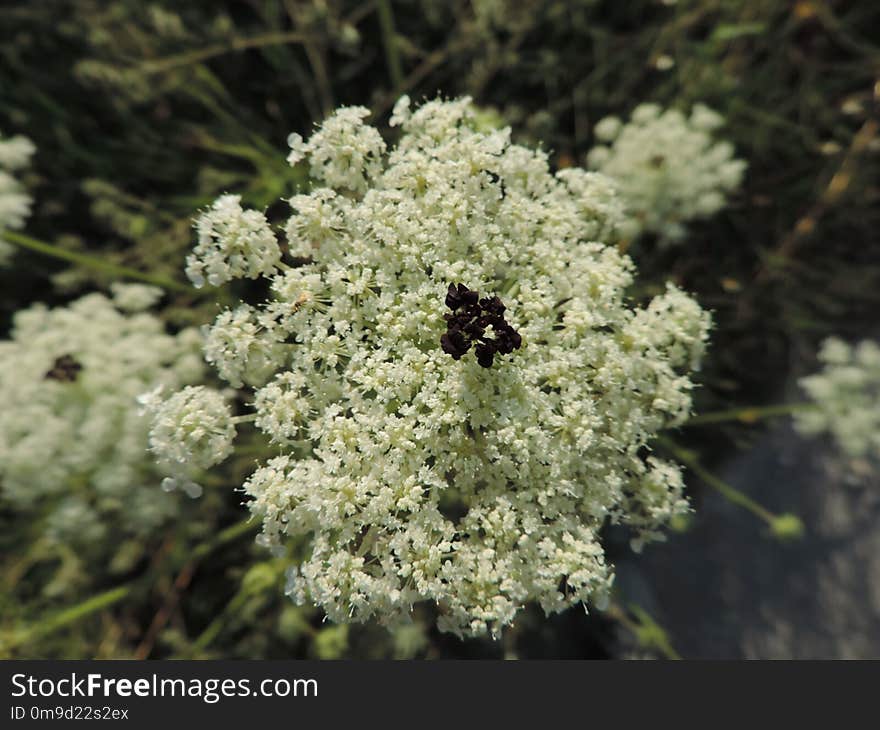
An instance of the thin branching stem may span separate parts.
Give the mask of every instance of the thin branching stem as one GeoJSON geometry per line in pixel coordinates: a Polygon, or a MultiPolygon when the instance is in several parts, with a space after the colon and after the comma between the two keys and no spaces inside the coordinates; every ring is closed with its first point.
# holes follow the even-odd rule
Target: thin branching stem
{"type": "Polygon", "coordinates": [[[658,442],[678,460],[685,465],[706,484],[720,493],[729,501],[748,510],[772,527],[778,517],[753,499],[704,468],[694,453],[687,449],[680,447],[670,440],[664,437],[659,437],[658,442]]]}
{"type": "Polygon", "coordinates": [[[158,275],[141,272],[135,269],[111,263],[102,259],[66,249],[56,245],[41,241],[18,232],[4,231],[3,240],[16,246],[58,259],[63,260],[119,278],[136,280],[156,286],[170,291],[190,293],[196,293],[195,289],[183,283],[158,275]]]}
{"type": "Polygon", "coordinates": [[[392,86],[395,91],[400,90],[404,84],[404,79],[396,35],[393,11],[390,0],[377,0],[377,6],[381,36],[392,86]]]}
{"type": "Polygon", "coordinates": [[[788,415],[797,412],[812,410],[817,408],[816,404],[805,402],[778,404],[767,406],[754,406],[742,407],[697,415],[687,420],[682,426],[691,426],[738,421],[744,423],[750,423],[765,419],[788,415]]]}
{"type": "MultiPolygon", "coordinates": [[[[16,647],[25,645],[72,625],[93,614],[111,607],[126,600],[149,576],[145,576],[90,597],[75,605],[46,616],[40,617],[24,630],[4,639],[0,639],[0,646],[6,654],[16,647]]],[[[257,523],[249,518],[220,531],[215,537],[196,546],[189,554],[190,558],[188,565],[193,565],[220,547],[254,531],[257,523]]]]}
{"type": "Polygon", "coordinates": [[[625,609],[617,603],[613,603],[603,612],[609,617],[627,629],[636,639],[643,648],[655,650],[666,659],[673,660],[682,660],[681,656],[674,648],[665,629],[659,624],[642,608],[635,604],[629,604],[629,610],[625,609]]]}
{"type": "Polygon", "coordinates": [[[304,42],[306,36],[297,32],[275,32],[248,38],[234,38],[227,43],[213,45],[164,58],[146,61],[139,65],[137,70],[147,75],[157,74],[201,63],[226,54],[276,45],[297,44],[304,42]]]}

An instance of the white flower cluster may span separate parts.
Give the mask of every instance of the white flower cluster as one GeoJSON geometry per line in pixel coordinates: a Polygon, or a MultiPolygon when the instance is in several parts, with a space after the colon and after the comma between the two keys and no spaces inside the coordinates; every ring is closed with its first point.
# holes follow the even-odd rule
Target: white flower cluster
{"type": "Polygon", "coordinates": [[[186,273],[196,287],[203,287],[206,281],[213,286],[218,286],[234,278],[244,277],[255,278],[272,272],[281,255],[277,242],[264,215],[256,211],[244,211],[240,204],[240,196],[224,195],[215,202],[211,209],[200,217],[197,224],[198,242],[193,252],[187,259],[186,273]]]}
{"type": "Polygon", "coordinates": [[[130,311],[155,299],[160,292],[149,287],[119,284],[114,287],[114,300],[95,292],[65,307],[50,309],[38,304],[16,313],[10,338],[0,344],[0,499],[23,511],[32,508],[47,510],[47,528],[51,534],[78,540],[98,540],[105,529],[120,527],[136,535],[152,529],[175,511],[175,501],[157,489],[160,478],[147,452],[148,421],[138,413],[137,396],[158,383],[173,389],[200,379],[204,373],[198,332],[191,329],[169,336],[160,319],[145,311],[130,311]]]}
{"type": "Polygon", "coordinates": [[[292,166],[304,158],[309,158],[311,178],[328,187],[363,193],[372,179],[382,171],[382,156],[386,149],[384,140],[376,129],[364,124],[363,120],[369,116],[369,110],[363,107],[348,107],[340,109],[314,133],[308,142],[304,142],[301,136],[295,133],[289,136],[288,141],[291,151],[287,159],[292,166]]]}
{"type": "Polygon", "coordinates": [[[853,346],[836,337],[824,340],[818,358],[825,365],[821,372],[801,379],[799,383],[815,405],[814,409],[800,411],[795,414],[795,426],[803,435],[814,435],[827,432],[831,434],[842,451],[852,457],[867,457],[880,458],[880,346],[876,341],[864,340],[853,346]]]}
{"type": "Polygon", "coordinates": [[[165,385],[160,385],[155,390],[138,397],[144,411],[150,414],[149,446],[156,455],[164,472],[174,474],[163,479],[163,488],[169,491],[179,486],[192,496],[199,496],[202,488],[187,476],[193,471],[207,468],[223,461],[232,451],[232,443],[235,436],[235,428],[229,405],[222,394],[202,386],[188,386],[164,400],[160,397],[165,385]]]}
{"type": "Polygon", "coordinates": [[[24,190],[19,182],[12,174],[27,166],[35,150],[31,141],[21,136],[4,139],[0,134],[0,265],[6,264],[14,251],[13,247],[3,240],[3,231],[21,228],[30,214],[32,199],[24,190]]]}
{"type": "Polygon", "coordinates": [[[595,127],[596,138],[602,143],[592,149],[587,156],[588,166],[609,176],[615,181],[632,217],[629,235],[634,236],[642,232],[655,233],[662,244],[675,243],[685,235],[687,222],[693,219],[709,217],[724,207],[728,196],[740,186],[746,167],[745,161],[734,158],[734,147],[726,141],[716,142],[712,136],[723,124],[723,116],[701,104],[696,104],[688,117],[674,108],[664,111],[656,104],[646,103],[635,108],[627,124],[615,117],[605,117],[595,127]]]}
{"type": "Polygon", "coordinates": [[[538,601],[547,613],[607,596],[612,576],[597,534],[607,521],[632,525],[641,540],[651,538],[670,517],[687,509],[679,467],[644,454],[659,429],[687,418],[691,404],[691,371],[699,366],[710,318],[694,301],[673,286],[642,310],[629,307],[624,292],[633,279],[633,263],[602,240],[617,225],[607,179],[577,168],[552,174],[545,154],[510,143],[510,129],[479,131],[470,99],[429,102],[412,111],[405,96],[395,107],[392,123],[403,127],[398,145],[383,155],[376,131],[362,124],[363,110],[340,109],[305,143],[294,137],[294,163],[307,154],[318,185],[291,200],[294,211],[286,229],[294,266],[282,261],[269,277],[273,297],[259,308],[244,304],[220,315],[208,334],[208,357],[231,384],[251,386],[255,422],[280,453],[259,466],[243,486],[263,524],[263,541],[278,545],[288,536],[310,536],[308,554],[290,585],[290,594],[319,603],[333,621],[405,619],[415,601],[435,601],[442,629],[469,636],[499,631],[527,601],[538,601]]]}

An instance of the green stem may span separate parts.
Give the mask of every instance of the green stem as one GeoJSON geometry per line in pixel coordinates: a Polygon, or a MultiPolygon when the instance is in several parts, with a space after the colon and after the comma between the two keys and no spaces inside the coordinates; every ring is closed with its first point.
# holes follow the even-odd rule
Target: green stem
{"type": "Polygon", "coordinates": [[[681,656],[673,647],[667,631],[642,608],[635,604],[630,604],[630,609],[636,617],[639,623],[637,636],[644,645],[657,649],[665,658],[672,660],[682,660],[681,656]]]}
{"type": "Polygon", "coordinates": [[[766,522],[773,528],[776,523],[778,517],[750,497],[713,474],[704,468],[691,451],[681,448],[667,438],[659,437],[658,441],[678,460],[684,464],[705,483],[720,493],[731,502],[748,510],[766,522]]]}
{"type": "Polygon", "coordinates": [[[233,541],[251,532],[256,528],[257,524],[250,516],[248,518],[232,525],[219,532],[213,539],[199,545],[192,551],[191,556],[192,560],[199,560],[205,557],[218,548],[225,544],[233,541]]]}
{"type": "Polygon", "coordinates": [[[53,244],[47,243],[17,232],[5,231],[3,235],[3,240],[22,248],[55,258],[67,261],[120,278],[138,280],[171,291],[193,293],[197,290],[185,284],[160,276],[141,272],[124,266],[113,264],[98,258],[65,249],[53,244]]]}
{"type": "Polygon", "coordinates": [[[293,32],[276,32],[249,38],[235,38],[228,42],[190,51],[173,56],[159,59],[145,61],[138,66],[137,70],[147,75],[161,73],[204,62],[226,54],[275,45],[281,45],[301,43],[305,40],[304,34],[293,32]]]}
{"type": "Polygon", "coordinates": [[[239,424],[244,423],[253,422],[257,419],[258,415],[255,413],[232,417],[230,420],[232,424],[239,424]]]}
{"type": "Polygon", "coordinates": [[[221,615],[214,619],[196,639],[192,644],[192,650],[195,652],[202,652],[213,642],[220,633],[225,623],[224,617],[221,615]]]}
{"type": "Polygon", "coordinates": [[[394,90],[400,90],[403,86],[404,80],[396,36],[392,6],[390,0],[378,0],[377,5],[381,35],[390,77],[394,90]]]}
{"type": "Polygon", "coordinates": [[[625,609],[615,602],[611,604],[605,612],[608,616],[619,623],[634,635],[640,646],[657,651],[668,660],[682,660],[681,656],[674,648],[665,629],[661,626],[639,605],[630,603],[629,610],[635,617],[634,619],[630,617],[625,609]]]}
{"type": "Polygon", "coordinates": [[[133,583],[114,588],[92,597],[74,606],[62,610],[49,617],[38,620],[33,627],[15,637],[3,648],[7,650],[47,636],[94,613],[110,607],[120,602],[129,596],[133,588],[133,583]]]}
{"type": "Polygon", "coordinates": [[[801,411],[812,410],[818,407],[814,403],[801,402],[797,403],[781,404],[767,406],[743,407],[697,415],[691,418],[682,425],[687,426],[710,424],[737,421],[745,423],[751,423],[763,419],[786,415],[801,411]]]}
{"type": "Polygon", "coordinates": [[[198,138],[193,141],[192,145],[210,151],[245,160],[251,163],[258,168],[264,166],[266,162],[266,158],[251,146],[245,145],[235,145],[222,143],[212,138],[206,134],[200,134],[198,138]]]}

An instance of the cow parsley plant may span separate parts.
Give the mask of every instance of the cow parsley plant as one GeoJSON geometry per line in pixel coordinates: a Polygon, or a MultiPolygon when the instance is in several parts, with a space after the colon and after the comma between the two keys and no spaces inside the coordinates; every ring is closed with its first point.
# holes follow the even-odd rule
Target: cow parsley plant
{"type": "MultiPolygon", "coordinates": [[[[390,121],[401,130],[396,146],[388,148],[360,108],[340,109],[307,140],[292,135],[290,162],[309,166],[314,186],[290,198],[292,214],[285,227],[286,247],[269,242],[267,221],[259,211],[243,212],[225,196],[198,221],[199,245],[188,268],[198,284],[204,270],[244,277],[262,269],[272,295],[258,306],[242,303],[221,313],[206,332],[206,357],[229,384],[245,390],[253,421],[271,448],[243,486],[270,546],[305,538],[306,555],[287,585],[291,596],[319,604],[333,621],[405,620],[416,601],[436,603],[440,628],[465,636],[499,632],[526,602],[537,601],[547,613],[606,598],[613,576],[598,535],[606,522],[630,525],[640,541],[658,537],[664,522],[687,509],[679,466],[652,456],[648,444],[659,430],[685,420],[691,407],[692,373],[701,363],[710,318],[695,301],[673,285],[640,309],[626,299],[634,273],[632,261],[604,242],[622,221],[607,178],[577,168],[551,173],[546,154],[510,143],[510,129],[481,131],[470,99],[428,102],[415,109],[403,96],[390,121]]],[[[158,421],[152,442],[160,456],[174,458],[187,438],[157,438],[167,426],[158,421]]],[[[211,432],[224,435],[211,458],[223,458],[229,434],[211,412],[211,432]]],[[[168,407],[182,423],[190,400],[184,397],[168,407]]],[[[205,412],[205,401],[195,398],[192,412],[205,412]]]]}
{"type": "Polygon", "coordinates": [[[725,206],[729,195],[740,186],[746,167],[745,161],[735,158],[733,145],[725,141],[716,141],[712,135],[723,125],[723,116],[701,104],[696,104],[688,117],[676,109],[663,110],[655,104],[646,103],[636,107],[626,125],[616,117],[606,117],[595,126],[595,134],[600,143],[590,151],[587,158],[588,166],[613,178],[631,215],[629,235],[645,232],[657,235],[661,244],[675,243],[685,235],[687,221],[712,216],[725,206]]]}

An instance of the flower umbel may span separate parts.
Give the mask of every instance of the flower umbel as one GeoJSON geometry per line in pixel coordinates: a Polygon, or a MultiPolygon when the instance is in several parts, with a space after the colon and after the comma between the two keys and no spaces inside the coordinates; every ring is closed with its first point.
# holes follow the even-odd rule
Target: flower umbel
{"type": "Polygon", "coordinates": [[[0,343],[0,474],[0,496],[23,514],[34,508],[47,518],[46,533],[78,545],[96,545],[110,528],[116,537],[147,534],[172,516],[178,508],[177,502],[157,489],[162,477],[147,453],[149,423],[138,411],[137,396],[158,383],[172,390],[201,379],[204,372],[198,333],[190,328],[171,336],[160,318],[145,311],[131,311],[136,302],[146,304],[158,295],[139,284],[114,286],[114,299],[95,293],[53,310],[37,304],[16,313],[10,338],[0,343]]]}
{"type": "Polygon", "coordinates": [[[158,393],[142,396],[141,402],[145,409],[154,413],[150,433],[150,448],[158,455],[160,462],[170,466],[193,466],[204,469],[223,461],[231,453],[235,430],[231,412],[222,394],[202,386],[189,386],[162,401],[158,393]]]}
{"type": "Polygon", "coordinates": [[[278,545],[293,537],[306,538],[307,551],[296,577],[296,597],[318,603],[334,621],[403,621],[417,601],[433,601],[440,610],[439,628],[465,635],[497,633],[527,601],[536,601],[549,613],[607,596],[612,577],[598,534],[607,521],[631,525],[642,539],[655,538],[668,518],[687,509],[679,466],[643,455],[656,432],[689,416],[691,373],[699,364],[709,325],[709,315],[674,286],[643,310],[630,307],[624,292],[633,280],[633,263],[607,243],[620,221],[612,187],[603,176],[571,168],[554,175],[544,153],[512,144],[509,129],[480,129],[470,100],[432,101],[412,109],[406,97],[396,104],[391,122],[403,128],[397,146],[387,150],[360,110],[339,110],[306,141],[292,137],[292,162],[308,161],[316,186],[291,198],[293,213],[285,228],[293,259],[265,272],[273,296],[259,307],[243,303],[219,314],[208,357],[224,379],[251,392],[255,426],[266,433],[276,454],[258,465],[243,486],[263,524],[263,541],[278,545]]]}
{"type": "Polygon", "coordinates": [[[852,346],[835,336],[823,341],[818,357],[824,366],[821,372],[802,378],[799,383],[815,405],[816,409],[797,412],[795,416],[795,427],[804,435],[830,434],[844,453],[851,457],[872,457],[880,460],[880,344],[866,339],[852,346]]]}
{"type": "Polygon", "coordinates": [[[240,196],[226,195],[219,198],[212,207],[197,220],[198,244],[187,260],[186,274],[196,287],[202,287],[206,282],[213,286],[218,286],[234,278],[244,277],[255,278],[271,272],[281,256],[277,241],[264,215],[256,211],[243,211],[240,202],[240,196]]]}
{"type": "Polygon", "coordinates": [[[712,136],[725,122],[721,115],[702,104],[695,104],[688,117],[676,109],[662,110],[657,104],[641,104],[633,110],[630,120],[625,125],[616,117],[607,117],[596,123],[595,134],[600,143],[589,152],[587,160],[589,166],[611,177],[617,185],[631,217],[629,235],[645,232],[656,234],[662,244],[674,243],[685,237],[687,221],[712,216],[725,206],[727,197],[739,187],[746,168],[745,161],[735,158],[733,146],[725,141],[716,141],[712,136]]]}

